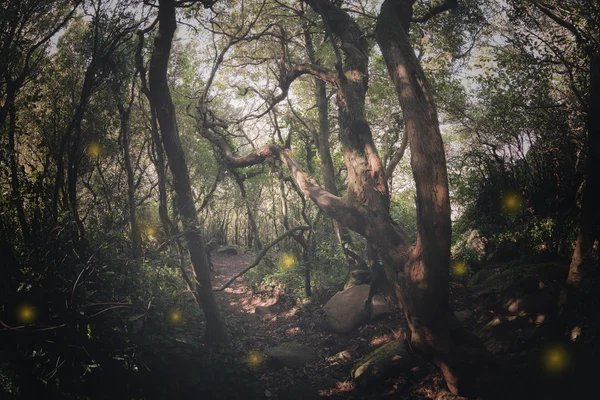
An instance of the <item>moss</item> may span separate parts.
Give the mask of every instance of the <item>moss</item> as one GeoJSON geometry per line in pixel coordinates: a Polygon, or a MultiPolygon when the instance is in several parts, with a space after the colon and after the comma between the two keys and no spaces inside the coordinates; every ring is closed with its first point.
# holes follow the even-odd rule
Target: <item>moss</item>
{"type": "Polygon", "coordinates": [[[369,353],[360,359],[353,367],[351,373],[353,379],[360,383],[364,383],[379,379],[383,379],[393,374],[407,370],[413,366],[414,359],[409,352],[405,349],[403,341],[397,340],[386,344],[369,353]]]}

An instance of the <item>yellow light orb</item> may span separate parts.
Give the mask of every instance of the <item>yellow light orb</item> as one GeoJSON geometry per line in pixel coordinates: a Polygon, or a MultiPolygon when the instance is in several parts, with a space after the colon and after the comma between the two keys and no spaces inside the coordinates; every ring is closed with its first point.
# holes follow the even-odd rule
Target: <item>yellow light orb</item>
{"type": "Polygon", "coordinates": [[[520,210],[522,205],[522,200],[519,194],[515,193],[508,193],[503,196],[502,201],[503,208],[505,212],[512,213],[516,212],[520,210]]]}
{"type": "Polygon", "coordinates": [[[146,228],[146,234],[150,239],[154,239],[156,231],[155,228],[150,226],[146,228]]]}
{"type": "Polygon", "coordinates": [[[290,254],[285,254],[281,257],[280,261],[280,265],[282,269],[287,270],[292,269],[296,264],[296,260],[294,256],[290,254]]]}
{"type": "Polygon", "coordinates": [[[17,310],[17,317],[19,322],[24,325],[28,325],[33,324],[36,318],[37,314],[36,309],[29,305],[25,304],[20,306],[17,310]]]}
{"type": "Polygon", "coordinates": [[[565,372],[568,368],[570,363],[570,359],[569,354],[566,349],[562,346],[558,345],[554,345],[543,350],[542,355],[542,363],[544,368],[548,373],[555,374],[560,374],[565,372]]]}
{"type": "Polygon", "coordinates": [[[169,320],[172,325],[178,325],[182,323],[183,321],[183,317],[182,313],[178,310],[173,310],[169,315],[169,320]]]}
{"type": "Polygon", "coordinates": [[[87,148],[87,152],[90,157],[96,158],[100,156],[102,152],[102,148],[98,142],[93,142],[89,144],[87,148]]]}
{"type": "Polygon", "coordinates": [[[263,363],[264,361],[264,357],[257,351],[252,351],[250,352],[249,352],[246,358],[246,363],[250,368],[255,369],[259,368],[263,363]]]}
{"type": "Polygon", "coordinates": [[[463,261],[458,261],[454,263],[453,268],[453,273],[458,276],[463,276],[467,274],[468,273],[468,269],[467,264],[463,261]]]}

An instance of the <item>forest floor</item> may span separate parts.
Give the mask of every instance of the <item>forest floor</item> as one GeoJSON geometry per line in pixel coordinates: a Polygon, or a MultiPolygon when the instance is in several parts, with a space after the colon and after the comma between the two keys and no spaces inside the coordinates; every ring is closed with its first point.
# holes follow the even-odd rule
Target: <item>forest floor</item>
{"type": "MultiPolygon", "coordinates": [[[[426,399],[445,400],[460,399],[449,393],[438,369],[424,361],[417,362],[408,373],[397,374],[369,385],[358,385],[351,379],[351,368],[361,357],[386,343],[403,337],[407,322],[397,307],[391,315],[368,323],[347,334],[332,333],[328,328],[322,307],[340,288],[315,288],[310,299],[299,301],[278,291],[252,293],[241,277],[225,290],[216,294],[231,337],[234,359],[245,364],[255,377],[255,388],[259,398],[276,399],[426,399]],[[300,343],[316,353],[315,361],[294,369],[281,366],[265,355],[265,349],[290,341],[300,343]]],[[[600,325],[598,293],[599,287],[589,288],[586,298],[593,300],[582,302],[570,315],[556,323],[552,312],[564,280],[566,264],[557,261],[516,267],[502,264],[487,265],[481,271],[477,293],[463,280],[450,282],[450,304],[466,330],[475,332],[489,350],[509,365],[507,377],[499,378],[507,383],[502,395],[492,396],[501,399],[560,399],[591,398],[586,394],[593,388],[597,373],[597,363],[600,353],[596,339],[600,325]],[[572,327],[571,342],[564,335],[566,325],[572,327]]],[[[215,267],[213,278],[214,287],[220,287],[249,264],[252,255],[248,253],[234,256],[215,254],[213,260],[215,267]]]]}
{"type": "MultiPolygon", "coordinates": [[[[217,292],[217,298],[228,327],[234,327],[232,343],[236,358],[246,364],[258,377],[264,398],[283,399],[317,399],[322,398],[345,399],[398,398],[431,399],[454,398],[446,389],[439,373],[430,365],[424,362],[414,367],[409,373],[369,386],[356,386],[350,375],[351,366],[364,355],[384,344],[401,337],[406,322],[400,311],[396,309],[392,315],[371,322],[347,334],[332,333],[327,327],[322,306],[336,293],[335,289],[320,290],[316,289],[310,299],[297,303],[279,292],[271,293],[254,293],[245,285],[242,276],[223,292],[217,292]],[[316,361],[306,364],[303,368],[293,369],[278,365],[263,354],[265,349],[290,341],[299,343],[313,350],[317,355],[316,361]]],[[[213,287],[220,287],[249,264],[251,254],[230,255],[214,254],[213,259],[215,270],[213,277],[213,287]]],[[[453,284],[451,288],[456,309],[469,309],[470,296],[462,284],[453,284]]]]}

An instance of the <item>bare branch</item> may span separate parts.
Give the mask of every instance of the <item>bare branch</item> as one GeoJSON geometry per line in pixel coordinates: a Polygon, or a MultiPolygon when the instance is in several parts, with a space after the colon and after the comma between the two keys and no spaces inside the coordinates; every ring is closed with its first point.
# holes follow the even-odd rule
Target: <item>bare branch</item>
{"type": "Polygon", "coordinates": [[[385,176],[388,181],[392,180],[392,175],[396,167],[401,160],[404,154],[408,144],[408,136],[406,132],[403,135],[401,144],[400,146],[393,155],[385,171],[385,176]]]}
{"type": "Polygon", "coordinates": [[[410,22],[424,23],[428,21],[434,17],[444,12],[457,7],[459,2],[456,0],[447,0],[442,3],[434,7],[431,7],[428,12],[420,17],[413,17],[410,22]]]}
{"type": "Polygon", "coordinates": [[[257,256],[252,264],[251,264],[233,277],[227,282],[219,288],[214,288],[213,291],[222,291],[232,284],[234,281],[243,275],[251,269],[257,266],[268,251],[272,247],[281,241],[285,238],[293,234],[298,231],[307,231],[311,228],[307,226],[299,226],[288,230],[264,247],[262,250],[257,256]]]}

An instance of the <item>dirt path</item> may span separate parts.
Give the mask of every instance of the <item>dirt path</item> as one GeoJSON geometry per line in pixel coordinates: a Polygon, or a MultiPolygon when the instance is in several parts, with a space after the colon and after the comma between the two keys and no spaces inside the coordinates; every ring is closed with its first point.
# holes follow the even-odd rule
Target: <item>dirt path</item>
{"type": "MultiPolygon", "coordinates": [[[[371,388],[356,388],[350,377],[350,368],[360,357],[377,347],[398,337],[404,322],[398,311],[389,317],[363,326],[354,332],[343,334],[329,333],[321,307],[336,291],[315,290],[312,299],[297,303],[283,294],[273,296],[272,293],[251,293],[241,277],[223,292],[216,293],[232,339],[234,351],[259,377],[265,398],[280,399],[321,399],[325,397],[337,399],[380,398],[396,398],[403,395],[410,386],[412,393],[422,380],[422,373],[417,372],[413,378],[402,377],[371,388]],[[276,365],[264,355],[265,348],[289,341],[301,343],[316,352],[318,359],[300,369],[291,369],[276,365]]],[[[220,287],[232,277],[246,267],[252,259],[252,254],[229,255],[215,254],[212,259],[214,264],[213,287],[220,287]]]]}

